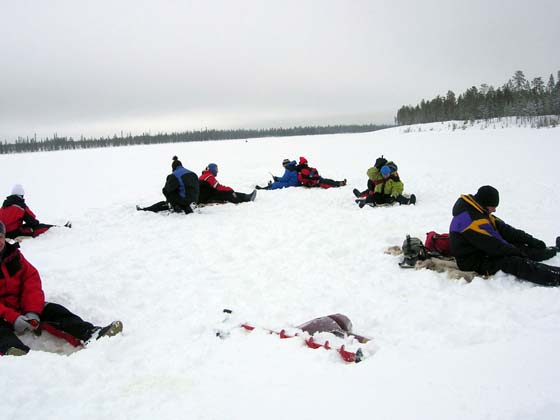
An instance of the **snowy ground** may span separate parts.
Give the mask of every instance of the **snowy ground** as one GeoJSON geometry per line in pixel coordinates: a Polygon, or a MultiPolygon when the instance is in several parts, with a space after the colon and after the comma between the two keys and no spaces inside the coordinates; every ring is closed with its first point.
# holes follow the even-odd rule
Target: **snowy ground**
{"type": "MultiPolygon", "coordinates": [[[[363,134],[195,143],[0,156],[0,191],[7,194],[14,182],[25,185],[27,202],[43,222],[62,223],[72,219],[73,229],[56,228],[36,239],[22,242],[22,251],[41,273],[48,301],[59,302],[97,325],[121,318],[126,329],[121,336],[98,341],[85,350],[66,355],[68,347],[56,341],[24,337],[35,350],[25,357],[1,357],[0,387],[2,419],[178,419],[254,420],[261,419],[525,419],[554,420],[560,418],[560,289],[537,287],[501,273],[488,281],[478,278],[469,284],[429,271],[401,270],[397,258],[383,253],[385,247],[401,244],[407,234],[424,238],[427,230],[448,231],[453,203],[461,193],[474,193],[480,185],[491,184],[502,192],[498,216],[551,244],[560,232],[558,178],[560,128],[538,129],[525,128],[442,130],[435,124],[423,126],[421,131],[398,128],[363,134]],[[326,177],[348,180],[348,187],[327,190],[295,188],[278,191],[260,191],[254,203],[208,207],[191,216],[149,214],[135,211],[135,204],[148,205],[162,198],[160,191],[175,153],[187,167],[199,173],[210,162],[219,163],[219,181],[245,193],[268,181],[270,172],[282,174],[281,159],[304,156],[326,177]],[[345,364],[332,352],[307,349],[297,340],[282,340],[263,333],[235,334],[223,341],[213,336],[223,308],[233,308],[241,318],[271,328],[292,326],[315,317],[337,312],[350,316],[356,332],[373,338],[374,355],[359,364],[345,364]],[[398,163],[406,192],[418,195],[418,205],[360,210],[353,201],[352,187],[364,188],[367,169],[381,153],[398,163]]],[[[548,262],[560,266],[560,255],[548,262]]]]}

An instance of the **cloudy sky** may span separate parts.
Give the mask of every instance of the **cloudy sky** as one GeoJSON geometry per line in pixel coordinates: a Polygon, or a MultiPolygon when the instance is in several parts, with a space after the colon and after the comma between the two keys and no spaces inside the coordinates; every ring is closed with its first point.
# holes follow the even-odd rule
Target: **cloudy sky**
{"type": "Polygon", "coordinates": [[[560,70],[560,2],[556,0],[466,0],[391,0],[284,0],[280,1],[252,0],[91,0],[0,1],[0,141],[23,136],[95,136],[128,133],[193,130],[208,128],[249,128],[348,123],[392,123],[398,107],[453,90],[457,94],[474,85],[486,83],[499,87],[519,69],[530,79],[540,76],[546,79],[560,70]]]}

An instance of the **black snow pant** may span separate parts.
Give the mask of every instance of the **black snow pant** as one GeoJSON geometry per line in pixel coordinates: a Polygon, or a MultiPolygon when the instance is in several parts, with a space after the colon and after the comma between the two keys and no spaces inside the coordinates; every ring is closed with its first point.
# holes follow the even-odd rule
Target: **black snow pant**
{"type": "MultiPolygon", "coordinates": [[[[40,317],[41,323],[39,328],[66,340],[74,346],[78,346],[89,340],[92,336],[99,328],[90,323],[83,320],[61,305],[53,303],[46,303],[42,313],[40,317]]],[[[8,349],[12,347],[20,349],[26,352],[30,350],[16,335],[11,324],[4,320],[0,320],[0,355],[4,354],[8,349]]]]}
{"type": "Polygon", "coordinates": [[[157,212],[168,211],[172,209],[167,201],[161,201],[159,202],[154,204],[148,207],[144,207],[144,208],[137,207],[139,210],[155,212],[157,212]]]}
{"type": "Polygon", "coordinates": [[[339,187],[346,184],[345,183],[344,181],[336,181],[334,180],[321,177],[320,176],[318,185],[324,188],[323,185],[330,187],[339,187]]]}
{"type": "Polygon", "coordinates": [[[405,197],[402,195],[396,196],[398,197],[393,197],[389,195],[381,194],[375,194],[371,195],[368,195],[365,200],[365,203],[372,203],[376,205],[389,204],[393,204],[391,203],[397,202],[402,205],[412,204],[410,199],[405,197]]]}
{"type": "Polygon", "coordinates": [[[479,267],[476,271],[481,274],[486,274],[490,275],[495,273],[500,270],[506,273],[511,274],[521,279],[544,286],[560,286],[560,268],[533,261],[532,259],[515,256],[496,258],[486,257],[481,263],[479,267]]]}
{"type": "Polygon", "coordinates": [[[238,203],[251,201],[252,195],[238,192],[230,191],[219,191],[211,188],[202,187],[200,196],[199,203],[205,204],[211,202],[229,202],[237,204],[238,203]]]}

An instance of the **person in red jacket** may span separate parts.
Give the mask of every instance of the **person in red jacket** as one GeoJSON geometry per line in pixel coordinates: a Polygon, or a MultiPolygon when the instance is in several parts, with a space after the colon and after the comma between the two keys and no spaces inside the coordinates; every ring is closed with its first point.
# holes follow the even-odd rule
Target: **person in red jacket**
{"type": "Polygon", "coordinates": [[[42,329],[58,337],[65,339],[74,346],[84,346],[88,341],[105,336],[112,336],[121,332],[123,327],[121,321],[115,321],[104,327],[99,327],[85,321],[62,306],[56,303],[46,302],[39,274],[35,267],[29,263],[18,249],[18,244],[10,244],[6,242],[6,230],[4,224],[0,221],[0,355],[23,355],[28,353],[30,349],[17,336],[29,331],[39,333],[42,329]]]}
{"type": "MultiPolygon", "coordinates": [[[[0,221],[3,222],[6,228],[6,238],[14,239],[19,236],[27,236],[36,237],[45,232],[55,225],[40,223],[31,209],[26,205],[24,197],[24,188],[19,184],[15,184],[10,195],[6,198],[0,210],[0,221]]],[[[70,228],[72,223],[68,222],[64,226],[70,228]]]]}
{"type": "Polygon", "coordinates": [[[210,202],[224,202],[239,203],[243,202],[254,201],[256,194],[256,189],[250,194],[236,192],[230,187],[221,184],[217,181],[216,177],[218,173],[218,166],[214,163],[209,163],[199,178],[199,199],[198,203],[202,204],[206,204],[210,202]]]}
{"type": "Polygon", "coordinates": [[[320,176],[317,169],[312,167],[309,167],[307,159],[304,157],[299,157],[299,164],[296,168],[298,172],[298,180],[301,185],[307,187],[319,187],[327,189],[333,187],[340,187],[345,186],[347,182],[346,179],[341,181],[337,181],[330,179],[324,178],[320,176]]]}

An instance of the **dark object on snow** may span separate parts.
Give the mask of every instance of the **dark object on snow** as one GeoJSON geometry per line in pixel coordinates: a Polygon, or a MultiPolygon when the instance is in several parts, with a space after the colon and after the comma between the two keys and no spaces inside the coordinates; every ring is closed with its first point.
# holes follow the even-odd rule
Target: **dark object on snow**
{"type": "Polygon", "coordinates": [[[427,259],[426,251],[422,242],[419,238],[413,237],[411,238],[408,234],[402,246],[403,256],[404,256],[403,261],[398,265],[402,268],[413,268],[417,261],[427,259]]]}
{"type": "Polygon", "coordinates": [[[340,337],[351,336],[356,338],[361,343],[365,343],[370,340],[365,337],[352,333],[352,324],[349,318],[342,314],[338,313],[322,317],[316,318],[296,327],[312,335],[318,332],[328,332],[340,337]]]}

